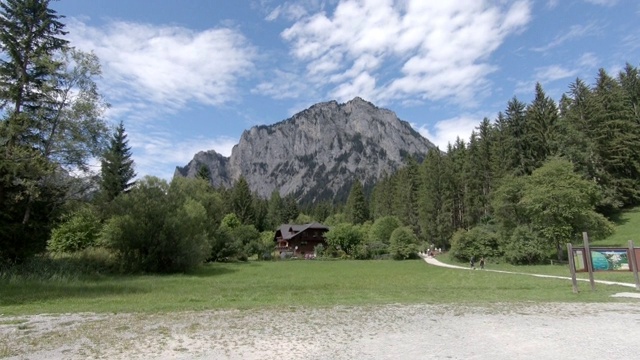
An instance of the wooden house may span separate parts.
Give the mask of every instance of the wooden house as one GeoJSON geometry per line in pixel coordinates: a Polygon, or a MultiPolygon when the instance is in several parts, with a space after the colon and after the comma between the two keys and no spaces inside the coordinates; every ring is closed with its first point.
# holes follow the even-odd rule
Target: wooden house
{"type": "Polygon", "coordinates": [[[288,224],[281,225],[275,232],[274,241],[276,244],[276,250],[280,255],[285,254],[297,257],[305,257],[314,256],[314,247],[321,243],[324,247],[328,246],[323,235],[330,229],[328,227],[316,222],[302,225],[288,224]]]}

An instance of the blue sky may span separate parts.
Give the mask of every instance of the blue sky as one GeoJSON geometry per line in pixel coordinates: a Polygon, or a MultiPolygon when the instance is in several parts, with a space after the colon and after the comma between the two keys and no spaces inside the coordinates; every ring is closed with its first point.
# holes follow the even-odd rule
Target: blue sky
{"type": "Polygon", "coordinates": [[[103,68],[99,88],[111,106],[106,116],[111,123],[125,122],[138,174],[171,178],[176,166],[183,166],[199,151],[213,149],[227,157],[245,129],[253,126],[281,121],[317,102],[333,100],[344,102],[358,96],[391,110],[443,149],[458,136],[466,138],[484,117],[494,118],[512,96],[530,102],[536,81],[541,83],[548,94],[557,100],[577,76],[591,83],[600,67],[615,75],[628,62],[640,66],[640,3],[632,0],[495,0],[438,1],[414,0],[64,0],[50,3],[64,17],[72,46],[98,54],[103,68]]]}

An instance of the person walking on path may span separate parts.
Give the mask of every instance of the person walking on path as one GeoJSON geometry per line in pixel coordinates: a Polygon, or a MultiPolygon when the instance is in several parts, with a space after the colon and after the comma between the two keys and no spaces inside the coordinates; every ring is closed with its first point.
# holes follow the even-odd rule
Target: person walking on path
{"type": "Polygon", "coordinates": [[[480,269],[483,270],[485,265],[485,261],[484,257],[481,257],[480,262],[479,260],[480,269]]]}
{"type": "Polygon", "coordinates": [[[475,259],[473,255],[472,255],[470,259],[470,267],[471,269],[475,269],[475,259]]]}

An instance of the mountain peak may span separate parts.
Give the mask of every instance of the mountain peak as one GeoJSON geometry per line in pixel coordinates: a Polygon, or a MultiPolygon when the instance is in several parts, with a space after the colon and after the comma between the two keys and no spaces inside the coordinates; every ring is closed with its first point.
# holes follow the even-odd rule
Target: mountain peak
{"type": "Polygon", "coordinates": [[[213,185],[231,186],[241,175],[246,179],[251,189],[259,195],[266,198],[276,189],[283,195],[293,194],[299,201],[308,202],[325,200],[344,201],[354,181],[358,180],[371,187],[383,174],[390,174],[403,166],[408,155],[423,158],[434,145],[420,135],[406,122],[399,119],[392,111],[381,109],[358,96],[344,104],[331,101],[316,104],[286,120],[267,126],[256,126],[243,133],[239,143],[234,148],[229,159],[215,153],[198,153],[187,166],[176,168],[175,176],[194,176],[202,165],[209,167],[213,185]]]}

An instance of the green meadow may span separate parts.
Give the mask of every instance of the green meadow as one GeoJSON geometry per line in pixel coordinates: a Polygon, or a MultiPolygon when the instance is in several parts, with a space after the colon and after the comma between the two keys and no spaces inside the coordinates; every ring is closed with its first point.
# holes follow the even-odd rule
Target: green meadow
{"type": "MultiPolygon", "coordinates": [[[[370,261],[348,260],[325,261],[321,260],[300,260],[296,261],[255,261],[232,263],[211,263],[190,274],[164,275],[70,275],[30,276],[0,273],[0,314],[9,315],[47,313],[90,312],[108,313],[129,312],[164,312],[219,309],[279,309],[293,307],[324,307],[340,305],[412,304],[419,303],[476,303],[480,304],[512,302],[598,302],[629,301],[609,297],[614,293],[634,291],[632,288],[597,284],[596,291],[591,291],[587,282],[579,282],[580,293],[572,294],[570,281],[557,279],[545,279],[513,274],[504,274],[485,271],[468,271],[434,267],[421,260],[396,261],[390,260],[370,261]]],[[[608,238],[591,244],[595,246],[625,246],[631,238],[640,246],[636,230],[640,228],[640,209],[635,208],[622,213],[616,220],[616,232],[608,238]]],[[[486,269],[564,276],[570,276],[567,264],[517,266],[489,261],[486,269]]],[[[634,283],[632,272],[597,272],[594,279],[634,283]]],[[[444,254],[437,258],[444,262],[457,263],[444,254]]],[[[587,278],[587,273],[581,273],[578,277],[587,278]]]]}
{"type": "Polygon", "coordinates": [[[0,281],[0,315],[81,312],[167,312],[193,310],[270,308],[275,309],[304,306],[319,307],[346,305],[441,303],[553,302],[594,302],[615,301],[610,294],[630,289],[616,286],[599,286],[596,292],[588,291],[573,295],[570,282],[565,280],[543,279],[519,275],[501,274],[483,271],[463,271],[430,266],[421,260],[399,261],[384,260],[380,261],[287,261],[208,264],[192,274],[157,276],[111,276],[69,279],[29,280],[16,277],[0,281]]]}

